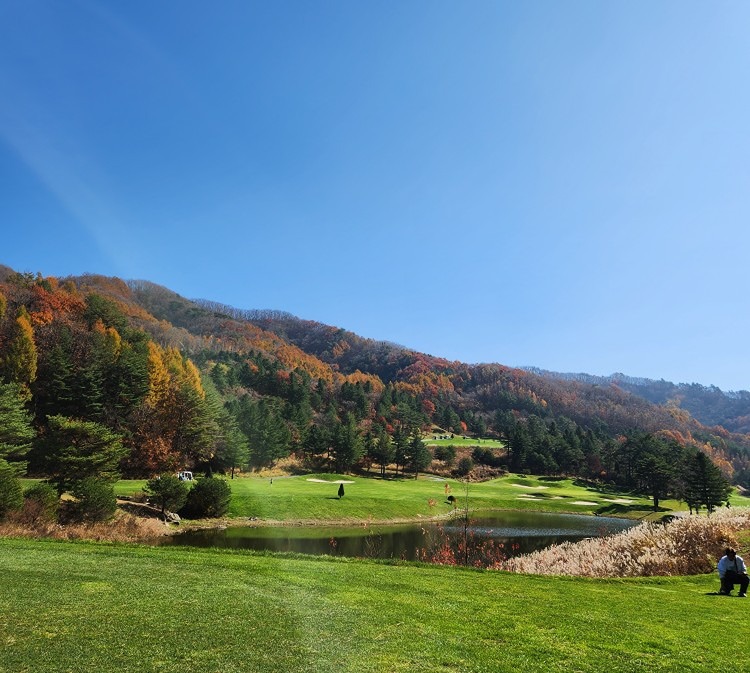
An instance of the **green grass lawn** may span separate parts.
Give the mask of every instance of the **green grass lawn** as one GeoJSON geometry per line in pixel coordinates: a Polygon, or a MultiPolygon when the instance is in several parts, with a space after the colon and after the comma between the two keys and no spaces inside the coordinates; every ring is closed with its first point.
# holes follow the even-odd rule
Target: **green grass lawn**
{"type": "MultiPolygon", "coordinates": [[[[439,480],[429,476],[412,479],[381,480],[376,478],[329,475],[306,475],[268,479],[246,477],[230,480],[233,494],[229,513],[230,517],[255,517],[261,520],[290,522],[391,521],[449,514],[453,506],[446,502],[446,483],[460,508],[464,506],[466,495],[464,484],[456,480],[439,480]],[[345,484],[345,497],[337,498],[338,479],[354,482],[345,484]]],[[[596,489],[577,484],[571,479],[509,475],[498,479],[468,485],[469,509],[511,509],[558,512],[594,513],[639,518],[650,516],[652,511],[649,499],[607,489],[596,489]]],[[[131,495],[142,490],[145,481],[121,481],[115,486],[119,495],[131,495]]],[[[663,501],[662,507],[676,510],[685,508],[677,501],[663,501]]],[[[750,499],[734,495],[733,504],[750,506],[750,499]]]]}
{"type": "Polygon", "coordinates": [[[750,601],[707,595],[718,588],[716,576],[617,580],[535,577],[457,568],[335,559],[261,555],[245,552],[21,540],[0,540],[0,673],[136,673],[329,672],[333,673],[430,672],[700,673],[750,670],[749,625],[750,601]]]}

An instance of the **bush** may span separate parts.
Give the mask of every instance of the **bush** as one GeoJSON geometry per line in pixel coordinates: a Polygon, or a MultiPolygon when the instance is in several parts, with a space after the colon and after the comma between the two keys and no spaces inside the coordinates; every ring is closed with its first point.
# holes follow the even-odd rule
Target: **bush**
{"type": "Polygon", "coordinates": [[[435,459],[443,461],[448,466],[452,465],[455,460],[456,456],[456,448],[452,444],[447,446],[436,446],[434,450],[434,455],[435,459]]]}
{"type": "Polygon", "coordinates": [[[221,478],[208,477],[198,480],[189,493],[186,504],[179,513],[187,518],[208,518],[221,517],[227,512],[231,496],[231,490],[227,481],[221,478]]]}
{"type": "Polygon", "coordinates": [[[504,459],[496,455],[492,449],[483,447],[475,447],[472,453],[472,457],[476,464],[484,465],[495,468],[500,467],[504,464],[504,459]]]}
{"type": "Polygon", "coordinates": [[[188,497],[189,490],[189,486],[176,476],[169,474],[165,474],[148,481],[145,488],[146,492],[150,495],[150,501],[161,509],[162,516],[165,516],[166,511],[177,511],[185,505],[188,497]]]}
{"type": "Polygon", "coordinates": [[[96,522],[110,519],[115,513],[117,506],[116,498],[113,485],[109,482],[92,477],[88,477],[74,485],[72,492],[77,501],[73,507],[74,516],[79,520],[96,522]]]}
{"type": "Polygon", "coordinates": [[[4,519],[10,512],[18,510],[22,507],[23,503],[22,487],[14,469],[6,462],[0,459],[0,520],[4,519]]]}
{"type": "Polygon", "coordinates": [[[24,519],[30,523],[55,521],[59,507],[59,497],[55,488],[46,482],[40,482],[26,489],[23,495],[24,499],[24,519]]]}
{"type": "Polygon", "coordinates": [[[467,457],[462,457],[459,461],[455,471],[457,475],[461,476],[465,476],[470,473],[474,466],[472,459],[467,457]]]}

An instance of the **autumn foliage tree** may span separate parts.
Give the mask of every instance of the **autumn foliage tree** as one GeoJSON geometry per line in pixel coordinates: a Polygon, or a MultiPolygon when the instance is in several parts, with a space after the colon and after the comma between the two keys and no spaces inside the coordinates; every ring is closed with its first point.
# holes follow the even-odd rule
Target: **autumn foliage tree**
{"type": "Polygon", "coordinates": [[[5,381],[19,383],[27,389],[36,378],[37,370],[37,352],[34,340],[34,333],[27,310],[22,306],[18,311],[17,315],[5,338],[4,354],[0,361],[0,368],[5,381]]]}
{"type": "MultiPolygon", "coordinates": [[[[677,488],[665,474],[681,465],[685,454],[700,448],[727,478],[741,478],[750,468],[750,436],[699,424],[677,400],[661,406],[652,404],[613,381],[591,385],[578,381],[563,381],[500,365],[468,365],[418,353],[397,345],[365,339],[342,329],[301,320],[277,311],[244,311],[208,302],[193,302],[147,282],[88,275],[61,280],[30,273],[15,274],[0,266],[0,381],[17,384],[33,416],[32,425],[41,437],[50,438],[56,417],[96,424],[119,436],[126,456],[121,466],[132,476],[149,476],[182,468],[231,473],[237,467],[261,468],[295,452],[315,469],[348,470],[377,463],[383,475],[388,469],[421,471],[416,441],[433,424],[446,433],[499,438],[506,446],[492,457],[500,468],[557,475],[576,475],[612,482],[650,494],[657,501],[677,488]],[[649,452],[637,433],[652,435],[666,451],[649,452]]],[[[715,391],[680,391],[717,404],[713,416],[731,408],[736,427],[750,427],[750,393],[722,401],[715,391]]],[[[25,458],[35,475],[45,476],[48,445],[39,440],[25,458]]]]}
{"type": "Polygon", "coordinates": [[[129,459],[129,469],[135,471],[161,472],[173,469],[181,465],[211,460],[220,434],[216,414],[207,403],[200,375],[195,365],[175,348],[164,349],[150,340],[147,344],[148,354],[148,391],[141,406],[137,412],[137,444],[129,459]]]}

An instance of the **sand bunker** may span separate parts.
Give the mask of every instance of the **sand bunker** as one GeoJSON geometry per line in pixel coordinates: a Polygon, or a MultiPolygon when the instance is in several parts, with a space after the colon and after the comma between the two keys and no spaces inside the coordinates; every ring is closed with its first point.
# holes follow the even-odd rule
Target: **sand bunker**
{"type": "Polygon", "coordinates": [[[595,505],[599,504],[597,502],[587,501],[582,501],[578,500],[580,501],[574,501],[570,504],[577,505],[595,505]]]}
{"type": "Polygon", "coordinates": [[[608,502],[619,504],[631,504],[634,502],[632,499],[622,498],[611,499],[607,498],[602,498],[603,501],[608,502]]]}
{"type": "Polygon", "coordinates": [[[521,484],[510,484],[513,486],[521,488],[532,489],[536,489],[540,490],[543,489],[547,489],[550,487],[541,485],[534,486],[530,486],[521,484]]]}
{"type": "Polygon", "coordinates": [[[308,478],[307,481],[312,482],[318,483],[335,484],[351,484],[356,483],[353,481],[339,480],[333,481],[325,480],[314,478],[308,478]]]}

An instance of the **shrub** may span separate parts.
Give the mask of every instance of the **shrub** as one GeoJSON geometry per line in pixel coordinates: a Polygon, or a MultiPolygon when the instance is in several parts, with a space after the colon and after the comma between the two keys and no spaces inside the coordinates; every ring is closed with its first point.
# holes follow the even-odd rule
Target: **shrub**
{"type": "Polygon", "coordinates": [[[77,501],[72,508],[74,516],[79,520],[96,522],[110,519],[115,513],[117,506],[116,498],[113,485],[109,482],[92,477],[88,477],[77,483],[73,488],[72,492],[77,501]]]}
{"type": "Polygon", "coordinates": [[[474,466],[472,459],[467,457],[464,457],[459,460],[455,471],[457,475],[461,476],[465,476],[469,474],[474,466]]]}
{"type": "Polygon", "coordinates": [[[24,520],[29,523],[46,522],[52,521],[56,519],[59,506],[59,497],[55,488],[46,482],[40,482],[26,489],[23,495],[24,499],[23,514],[24,520]]]}
{"type": "Polygon", "coordinates": [[[221,478],[207,477],[197,481],[190,491],[185,506],[178,512],[188,518],[210,518],[223,516],[227,512],[231,496],[231,490],[228,482],[221,478]]]}
{"type": "Polygon", "coordinates": [[[0,458],[0,520],[4,519],[10,512],[20,509],[23,503],[22,487],[14,469],[5,461],[0,458]]]}
{"type": "Polygon", "coordinates": [[[455,446],[451,445],[445,446],[436,446],[434,450],[434,455],[435,459],[443,461],[448,466],[452,465],[455,460],[456,456],[456,450],[455,446]]]}
{"type": "Polygon", "coordinates": [[[176,476],[169,474],[165,474],[148,481],[145,488],[146,492],[150,494],[150,499],[156,506],[160,507],[163,518],[166,511],[176,511],[183,507],[187,500],[190,487],[176,476]]]}
{"type": "Polygon", "coordinates": [[[483,447],[475,447],[472,453],[472,457],[475,463],[492,467],[500,467],[504,461],[498,456],[497,457],[492,449],[483,447]]]}

